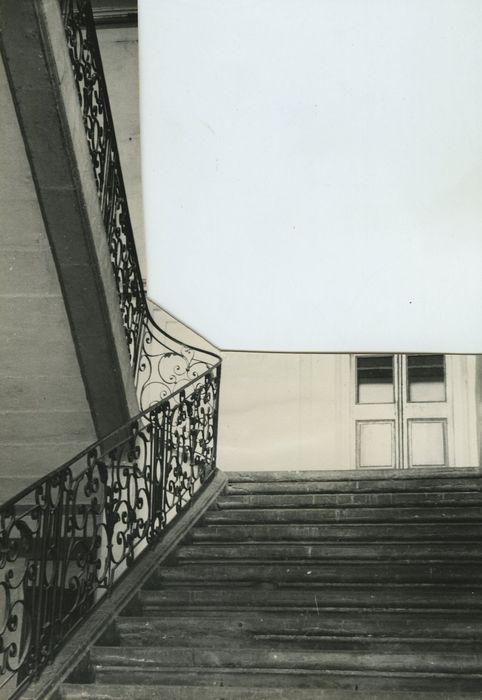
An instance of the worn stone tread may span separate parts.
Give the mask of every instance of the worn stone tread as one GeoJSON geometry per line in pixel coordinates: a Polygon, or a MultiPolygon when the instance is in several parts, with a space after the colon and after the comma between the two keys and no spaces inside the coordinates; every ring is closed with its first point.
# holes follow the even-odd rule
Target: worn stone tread
{"type": "MultiPolygon", "coordinates": [[[[158,590],[141,590],[138,596],[139,607],[146,615],[163,614],[166,609],[201,609],[206,610],[237,609],[290,610],[318,611],[329,609],[350,610],[354,608],[364,608],[372,610],[424,610],[461,611],[482,609],[482,585],[418,584],[400,584],[396,585],[321,583],[311,587],[247,585],[232,585],[225,587],[202,585],[164,587],[158,590]]],[[[152,587],[152,580],[148,585],[152,587]]]]}
{"type": "Polygon", "coordinates": [[[443,494],[444,492],[455,493],[459,491],[480,493],[482,476],[480,472],[478,476],[460,478],[456,477],[448,478],[423,478],[411,479],[407,484],[407,479],[366,479],[320,480],[305,480],[293,481],[280,479],[261,481],[232,481],[231,476],[226,491],[226,495],[266,495],[285,494],[289,495],[306,494],[343,494],[412,493],[432,493],[443,494]]]}
{"type": "Polygon", "coordinates": [[[229,484],[239,483],[278,482],[278,483],[291,482],[335,481],[340,482],[375,481],[380,482],[387,481],[391,482],[402,481],[405,485],[422,480],[428,480],[435,489],[439,481],[447,481],[453,479],[480,478],[482,474],[482,467],[474,467],[440,468],[422,468],[407,470],[381,469],[327,470],[291,470],[273,471],[257,470],[228,472],[229,484]]]}
{"type": "Polygon", "coordinates": [[[294,651],[259,649],[202,649],[190,648],[185,645],[181,647],[94,647],[91,653],[91,661],[95,669],[100,673],[111,667],[127,673],[143,668],[160,670],[164,667],[199,668],[285,669],[320,672],[333,671],[361,671],[375,673],[397,673],[451,675],[469,675],[482,680],[482,653],[456,652],[392,653],[388,654],[359,652],[355,655],[345,652],[317,651],[308,650],[294,651]]]}
{"type": "Polygon", "coordinates": [[[281,648],[307,647],[333,649],[377,648],[381,650],[406,650],[407,645],[427,651],[432,649],[451,651],[456,647],[474,651],[478,649],[482,652],[482,613],[477,616],[454,614],[439,615],[397,611],[376,613],[365,610],[354,610],[349,615],[344,611],[303,612],[298,614],[262,613],[248,613],[241,611],[213,615],[208,618],[204,615],[183,612],[165,617],[119,617],[115,626],[122,646],[181,646],[188,637],[190,645],[202,648],[229,646],[229,648],[254,645],[281,648]]]}
{"type": "Polygon", "coordinates": [[[437,508],[423,508],[401,507],[391,508],[374,506],[365,508],[361,507],[339,508],[326,507],[306,508],[269,508],[249,509],[245,508],[213,509],[207,512],[202,520],[202,524],[264,523],[312,523],[335,522],[367,522],[372,523],[377,521],[386,523],[403,522],[441,522],[452,521],[481,523],[482,515],[480,507],[472,506],[459,506],[448,506],[442,505],[437,508]]]}
{"type": "Polygon", "coordinates": [[[250,541],[276,542],[281,541],[316,541],[331,542],[335,541],[380,542],[388,541],[439,542],[449,543],[457,541],[466,542],[471,541],[482,542],[482,523],[449,523],[444,521],[436,523],[415,523],[411,522],[395,523],[352,523],[293,524],[273,523],[268,525],[261,523],[229,524],[207,524],[194,528],[190,534],[190,540],[195,541],[245,542],[250,541]]]}
{"type": "Polygon", "coordinates": [[[441,505],[466,507],[467,503],[482,506],[482,493],[478,491],[461,491],[455,492],[451,490],[446,492],[433,492],[428,494],[422,491],[409,493],[403,491],[393,492],[359,493],[311,493],[295,494],[291,493],[271,494],[229,494],[218,499],[217,506],[222,509],[235,508],[267,508],[352,507],[390,507],[397,506],[410,507],[437,508],[441,505]]]}
{"type": "Polygon", "coordinates": [[[301,562],[295,559],[291,562],[232,562],[220,559],[215,562],[206,563],[186,562],[177,566],[166,566],[156,572],[151,579],[154,585],[179,585],[192,582],[220,583],[237,582],[294,582],[298,583],[331,582],[363,583],[376,582],[415,582],[420,583],[457,581],[476,584],[481,581],[481,561],[470,562],[453,560],[452,565],[449,560],[443,561],[378,561],[364,560],[349,561],[301,562]]]}
{"type": "Polygon", "coordinates": [[[482,684],[480,676],[465,676],[461,674],[447,674],[439,675],[435,673],[418,674],[400,673],[364,673],[349,671],[345,672],[321,671],[317,672],[302,669],[286,671],[282,669],[235,669],[231,668],[207,669],[203,667],[182,668],[164,667],[161,675],[157,670],[130,668],[128,674],[122,674],[123,669],[114,668],[101,671],[98,678],[99,688],[104,684],[119,683],[120,673],[126,682],[138,684],[145,688],[146,686],[167,687],[174,685],[190,685],[196,687],[219,688],[234,687],[242,689],[253,687],[271,687],[275,685],[285,688],[295,688],[328,689],[343,689],[367,693],[371,699],[374,690],[379,691],[402,689],[408,692],[412,689],[419,691],[424,690],[449,692],[449,699],[453,700],[455,693],[466,692],[478,692],[480,697],[482,684]]]}
{"type": "Polygon", "coordinates": [[[276,688],[270,687],[258,688],[219,686],[200,687],[181,685],[168,686],[164,685],[101,685],[87,684],[83,685],[63,684],[60,700],[480,700],[480,693],[461,693],[445,692],[389,691],[364,693],[357,690],[339,690],[332,688],[317,688],[315,697],[312,689],[296,688],[276,688]]]}
{"type": "Polygon", "coordinates": [[[189,562],[224,560],[262,560],[266,561],[305,560],[356,559],[395,560],[405,559],[438,560],[450,559],[482,560],[482,543],[468,543],[464,542],[452,543],[448,546],[447,542],[433,543],[413,543],[393,542],[381,544],[377,543],[338,544],[328,543],[315,543],[259,543],[255,542],[246,544],[207,544],[199,543],[181,546],[176,553],[176,561],[191,561],[189,562]]]}

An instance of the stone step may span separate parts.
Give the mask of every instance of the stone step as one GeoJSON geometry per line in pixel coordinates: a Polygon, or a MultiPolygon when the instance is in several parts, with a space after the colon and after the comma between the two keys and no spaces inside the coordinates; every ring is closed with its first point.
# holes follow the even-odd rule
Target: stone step
{"type": "Polygon", "coordinates": [[[365,541],[372,542],[396,541],[455,542],[482,541],[482,523],[462,523],[444,522],[434,523],[403,523],[378,523],[374,524],[364,523],[347,524],[333,523],[304,525],[271,523],[270,525],[245,523],[241,525],[220,524],[195,527],[190,534],[190,539],[195,542],[202,541],[216,542],[277,541],[318,541],[329,542],[365,541]]]}
{"type": "Polygon", "coordinates": [[[353,522],[373,523],[378,522],[390,523],[401,522],[423,522],[427,523],[446,522],[472,522],[480,524],[481,518],[481,508],[474,506],[446,506],[442,505],[436,508],[423,508],[401,507],[394,508],[374,507],[368,507],[332,508],[328,507],[306,508],[269,508],[214,509],[210,510],[203,516],[202,524],[227,524],[240,523],[244,524],[261,523],[265,524],[274,523],[294,523],[353,522]]]}
{"type": "Polygon", "coordinates": [[[252,471],[235,471],[227,473],[230,484],[239,483],[264,483],[275,482],[279,483],[323,482],[327,481],[342,482],[372,481],[377,482],[401,482],[406,484],[427,481],[433,488],[440,482],[474,479],[476,480],[482,478],[482,467],[451,468],[421,468],[402,470],[369,468],[365,469],[312,470],[252,471]]]}
{"type": "Polygon", "coordinates": [[[229,495],[237,495],[316,494],[359,494],[396,493],[434,493],[441,494],[446,493],[469,492],[480,493],[482,474],[477,477],[434,479],[427,478],[409,479],[362,479],[358,478],[339,480],[284,480],[248,481],[244,480],[234,481],[230,478],[225,492],[229,495]]]}
{"type": "Polygon", "coordinates": [[[348,472],[230,474],[229,488],[180,545],[157,569],[90,653],[90,669],[97,680],[93,685],[62,685],[62,700],[209,700],[354,700],[359,697],[368,700],[454,700],[482,697],[482,498],[480,469],[400,472],[369,470],[351,481],[348,472]]]}
{"type": "Polygon", "coordinates": [[[219,678],[228,685],[233,684],[238,685],[241,677],[247,685],[257,685],[261,676],[265,684],[290,678],[290,685],[310,685],[315,688],[330,676],[341,677],[363,677],[383,679],[388,687],[400,687],[400,679],[416,681],[430,680],[433,684],[426,686],[433,691],[435,678],[446,681],[448,689],[452,681],[462,682],[471,689],[479,688],[482,681],[481,654],[471,652],[379,653],[358,651],[354,653],[304,650],[300,651],[291,651],[260,649],[195,649],[183,646],[166,648],[150,647],[95,647],[91,652],[91,661],[97,681],[101,683],[121,683],[166,684],[183,678],[185,684],[195,683],[203,685],[201,678],[207,679],[214,674],[214,679],[219,678]],[[269,681],[269,675],[275,676],[269,681]]]}
{"type": "Polygon", "coordinates": [[[296,561],[280,563],[234,563],[220,560],[213,563],[188,563],[172,567],[163,566],[151,577],[149,585],[153,587],[164,585],[180,585],[194,583],[209,585],[214,583],[225,584],[232,582],[267,582],[307,584],[318,582],[358,583],[372,583],[381,582],[392,583],[471,582],[475,584],[481,581],[481,561],[468,562],[430,561],[419,562],[405,561],[327,561],[321,564],[310,562],[303,564],[296,561]]]}
{"type": "Polygon", "coordinates": [[[404,492],[362,493],[317,493],[247,494],[229,494],[218,499],[215,507],[223,509],[233,508],[237,509],[246,508],[301,508],[324,507],[338,508],[361,507],[408,507],[437,508],[441,506],[457,506],[464,507],[470,504],[482,507],[482,495],[481,491],[437,492],[430,493],[418,492],[404,492]]]}
{"type": "Polygon", "coordinates": [[[119,617],[116,622],[116,630],[121,646],[182,646],[189,638],[189,646],[199,648],[225,648],[264,647],[280,649],[310,648],[315,649],[369,649],[383,651],[404,651],[418,649],[428,651],[462,649],[482,651],[482,614],[432,614],[401,611],[377,612],[370,610],[354,610],[349,614],[345,611],[300,612],[296,614],[236,611],[208,615],[194,614],[188,611],[160,618],[136,617],[119,617]]]}
{"type": "Polygon", "coordinates": [[[321,584],[302,587],[267,585],[231,585],[227,588],[204,585],[170,587],[140,591],[138,595],[138,606],[145,615],[164,615],[169,611],[208,611],[239,610],[286,611],[320,612],[332,609],[345,611],[354,609],[414,611],[418,613],[424,610],[431,612],[438,611],[445,613],[471,611],[477,613],[482,609],[482,585],[417,584],[321,584]]]}
{"type": "MultiPolygon", "coordinates": [[[[155,688],[153,697],[169,698],[171,687],[192,687],[196,692],[204,688],[211,692],[220,692],[220,695],[209,695],[224,700],[232,696],[225,694],[226,688],[233,688],[237,693],[234,697],[244,700],[250,697],[249,692],[253,687],[259,690],[258,699],[267,700],[261,689],[275,686],[283,688],[283,692],[293,689],[296,700],[300,689],[312,689],[307,697],[311,700],[317,700],[321,697],[333,700],[332,690],[341,691],[340,700],[354,696],[344,694],[348,692],[360,699],[371,700],[375,697],[385,700],[392,697],[391,693],[396,690],[403,691],[405,700],[413,700],[415,692],[427,691],[429,696],[418,695],[435,700],[461,700],[464,696],[480,699],[481,681],[480,676],[451,673],[438,674],[426,673],[389,672],[379,673],[374,672],[290,670],[274,669],[269,670],[252,668],[245,669],[193,667],[185,670],[175,667],[164,667],[160,669],[125,669],[110,668],[98,673],[98,685],[94,686],[99,693],[106,686],[117,688],[119,683],[136,684],[145,692],[138,697],[149,699],[151,690],[155,688]],[[326,695],[320,696],[320,689],[325,689],[326,695]]],[[[186,700],[183,695],[174,695],[181,700],[186,700]]],[[[104,700],[106,696],[93,696],[104,700]]],[[[124,696],[115,695],[116,700],[124,696]]]]}
{"type": "Polygon", "coordinates": [[[373,543],[315,543],[261,543],[255,542],[244,544],[233,543],[227,544],[211,544],[199,543],[181,546],[170,561],[187,561],[246,560],[281,561],[290,560],[299,561],[344,559],[355,560],[359,559],[408,560],[418,559],[427,560],[479,560],[482,565],[482,543],[447,542],[431,543],[408,542],[373,543]]]}
{"type": "Polygon", "coordinates": [[[357,690],[329,688],[318,688],[315,697],[311,688],[251,687],[209,686],[200,687],[181,685],[105,685],[87,684],[83,685],[65,684],[61,687],[60,700],[480,700],[480,692],[464,692],[450,697],[437,691],[408,691],[393,691],[371,692],[369,696],[362,694],[357,690]]]}

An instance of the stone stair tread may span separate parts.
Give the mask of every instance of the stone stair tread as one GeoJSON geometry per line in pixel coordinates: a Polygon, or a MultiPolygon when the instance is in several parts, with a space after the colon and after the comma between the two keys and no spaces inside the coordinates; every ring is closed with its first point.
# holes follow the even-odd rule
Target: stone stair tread
{"type": "Polygon", "coordinates": [[[467,615],[463,620],[459,614],[449,621],[446,617],[420,614],[374,613],[370,611],[356,611],[348,615],[344,612],[331,612],[291,615],[271,613],[245,614],[241,611],[207,616],[183,613],[161,618],[131,617],[118,618],[117,631],[121,646],[182,646],[187,638],[191,647],[207,648],[260,647],[281,649],[306,648],[334,650],[367,648],[380,651],[407,651],[407,647],[411,649],[451,651],[455,648],[473,651],[477,648],[482,652],[482,616],[467,615]]]}
{"type": "Polygon", "coordinates": [[[431,543],[418,542],[412,543],[394,542],[388,543],[359,543],[355,544],[333,543],[319,543],[315,541],[304,543],[275,543],[263,542],[239,543],[227,545],[198,543],[191,545],[183,545],[176,551],[176,560],[198,561],[203,560],[246,560],[259,559],[268,560],[369,559],[397,560],[411,558],[434,560],[457,559],[482,560],[482,542],[476,543],[456,542],[447,547],[447,542],[431,543]]]}
{"type": "MultiPolygon", "coordinates": [[[[416,636],[440,634],[449,635],[453,638],[462,635],[470,634],[472,639],[482,637],[482,610],[477,614],[445,611],[443,615],[396,610],[389,612],[384,611],[375,613],[371,610],[362,609],[353,611],[348,617],[345,611],[324,611],[321,615],[313,611],[305,611],[295,614],[285,614],[281,616],[275,613],[241,612],[236,611],[231,613],[219,612],[209,618],[210,624],[237,632],[264,633],[278,633],[282,631],[287,634],[299,633],[308,634],[316,634],[330,631],[342,635],[357,633],[368,635],[378,633],[382,636],[391,636],[395,628],[410,636],[416,636]]],[[[189,610],[168,617],[154,618],[142,616],[122,616],[117,619],[117,626],[121,635],[134,629],[154,631],[161,631],[170,629],[183,630],[191,630],[202,629],[205,633],[206,616],[189,610]]]]}
{"type": "Polygon", "coordinates": [[[334,480],[339,482],[350,481],[380,481],[387,480],[392,482],[400,480],[406,485],[412,481],[427,480],[436,488],[439,480],[463,479],[468,478],[480,478],[482,474],[482,467],[435,468],[421,468],[409,470],[380,469],[330,470],[284,470],[280,471],[272,470],[268,471],[264,470],[234,471],[229,472],[229,483],[232,484],[241,482],[245,483],[258,482],[300,482],[309,483],[313,481],[327,481],[334,480]]]}
{"type": "Polygon", "coordinates": [[[291,668],[312,671],[362,671],[379,673],[383,672],[436,673],[440,675],[469,674],[482,680],[482,653],[452,652],[385,653],[359,652],[355,655],[346,652],[318,651],[291,651],[260,649],[202,649],[190,648],[184,645],[180,647],[94,647],[91,653],[92,666],[101,668],[114,667],[129,671],[133,668],[166,667],[231,668],[256,669],[273,668],[282,669],[291,668]]]}
{"type": "Polygon", "coordinates": [[[457,566],[448,566],[448,561],[392,561],[348,560],[299,563],[296,559],[292,562],[234,562],[217,560],[209,563],[184,562],[177,566],[163,567],[153,575],[152,580],[160,584],[181,585],[185,583],[204,581],[210,583],[217,582],[267,582],[271,581],[309,583],[321,581],[360,582],[433,582],[456,581],[478,583],[481,579],[481,565],[479,561],[467,562],[456,561],[457,566]]]}
{"type": "Polygon", "coordinates": [[[120,668],[105,669],[98,677],[97,681],[99,685],[123,682],[130,683],[134,682],[144,686],[168,687],[182,684],[198,687],[235,687],[243,689],[253,687],[271,687],[275,685],[285,688],[309,688],[319,690],[320,688],[343,689],[367,693],[367,700],[372,697],[373,691],[380,691],[399,689],[407,691],[411,689],[448,692],[447,699],[454,700],[463,692],[478,692],[480,699],[481,683],[480,676],[457,674],[440,674],[434,673],[418,674],[387,672],[317,671],[306,670],[262,669],[251,668],[245,669],[222,668],[218,669],[164,667],[161,673],[157,670],[137,669],[131,667],[125,675],[120,668]]]}
{"type": "Polygon", "coordinates": [[[473,540],[482,542],[482,523],[415,523],[405,522],[403,523],[358,523],[292,524],[272,523],[268,525],[259,523],[229,524],[230,523],[211,524],[195,527],[190,534],[191,541],[211,540],[243,543],[247,540],[271,542],[284,541],[320,541],[326,542],[351,541],[413,541],[448,542],[458,541],[465,542],[473,540]]]}
{"type": "MultiPolygon", "coordinates": [[[[200,687],[181,685],[162,686],[75,684],[64,684],[61,693],[61,700],[253,700],[315,700],[312,689],[301,688],[269,687],[256,688],[220,686],[200,687]]],[[[372,692],[368,695],[359,691],[354,691],[318,688],[316,692],[316,700],[480,700],[480,693],[461,693],[456,696],[438,692],[394,691],[372,692]]]]}
{"type": "Polygon", "coordinates": [[[291,587],[235,586],[217,588],[197,584],[193,586],[155,589],[145,589],[139,592],[138,597],[140,608],[152,615],[155,610],[161,611],[175,605],[186,607],[192,610],[197,607],[207,608],[222,607],[248,609],[258,608],[267,609],[291,608],[316,611],[334,608],[346,610],[356,608],[377,609],[422,610],[466,610],[482,609],[482,586],[478,585],[427,584],[401,584],[388,586],[372,584],[334,584],[320,583],[313,587],[291,587]]]}
{"type": "Polygon", "coordinates": [[[334,507],[377,507],[398,506],[405,507],[422,506],[426,508],[438,508],[441,504],[454,507],[458,506],[463,507],[467,504],[482,505],[482,494],[478,491],[464,491],[456,492],[451,491],[426,494],[425,492],[406,492],[356,493],[352,492],[344,493],[314,493],[310,492],[302,494],[285,493],[279,494],[228,494],[219,498],[216,505],[220,508],[245,508],[334,507]]]}
{"type": "Polygon", "coordinates": [[[413,479],[407,484],[407,479],[355,479],[307,481],[306,480],[294,481],[279,480],[241,481],[233,482],[231,478],[226,490],[227,495],[239,495],[302,494],[327,494],[334,493],[345,494],[408,493],[427,492],[436,494],[464,492],[480,493],[480,473],[478,477],[450,478],[440,478],[436,479],[424,478],[413,479]]]}
{"type": "MultiPolygon", "coordinates": [[[[477,648],[482,649],[482,641],[458,638],[445,638],[435,637],[431,639],[419,637],[384,637],[357,635],[346,636],[326,635],[268,635],[250,638],[244,636],[219,632],[191,632],[188,636],[190,649],[212,649],[221,648],[235,651],[245,649],[279,651],[313,651],[346,652],[353,654],[364,652],[379,653],[396,653],[438,651],[451,652],[456,644],[458,650],[470,652],[477,648]]],[[[153,635],[144,634],[142,646],[151,646],[155,644],[158,648],[179,647],[186,643],[186,636],[172,631],[171,634],[153,635]]],[[[124,648],[137,646],[142,643],[134,633],[132,636],[124,635],[121,641],[124,648]]]]}
{"type": "Polygon", "coordinates": [[[443,506],[436,508],[416,508],[399,506],[395,508],[380,507],[376,506],[368,507],[335,508],[331,507],[301,508],[267,508],[251,509],[245,508],[213,509],[206,512],[202,520],[203,524],[212,523],[270,523],[274,522],[285,523],[352,522],[367,522],[380,521],[385,523],[400,522],[424,522],[457,521],[461,522],[472,521],[480,524],[481,518],[481,508],[473,506],[443,506]]]}

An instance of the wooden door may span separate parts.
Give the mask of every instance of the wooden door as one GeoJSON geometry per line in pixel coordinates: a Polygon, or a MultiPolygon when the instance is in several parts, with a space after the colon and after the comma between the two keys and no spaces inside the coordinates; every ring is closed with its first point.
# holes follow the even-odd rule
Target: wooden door
{"type": "Polygon", "coordinates": [[[353,356],[353,406],[355,449],[355,467],[360,468],[388,468],[401,469],[419,467],[449,467],[450,406],[447,397],[446,359],[442,354],[372,354],[353,356]]]}

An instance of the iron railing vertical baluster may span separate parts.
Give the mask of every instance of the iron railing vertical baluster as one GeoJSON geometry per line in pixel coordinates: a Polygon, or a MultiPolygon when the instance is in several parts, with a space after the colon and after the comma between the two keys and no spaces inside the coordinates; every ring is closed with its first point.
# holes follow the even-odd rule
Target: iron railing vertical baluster
{"type": "Polygon", "coordinates": [[[217,450],[218,438],[219,416],[220,393],[221,383],[221,374],[222,366],[220,363],[215,370],[215,388],[216,394],[214,406],[213,431],[213,455],[211,469],[215,469],[217,465],[217,450]]]}

